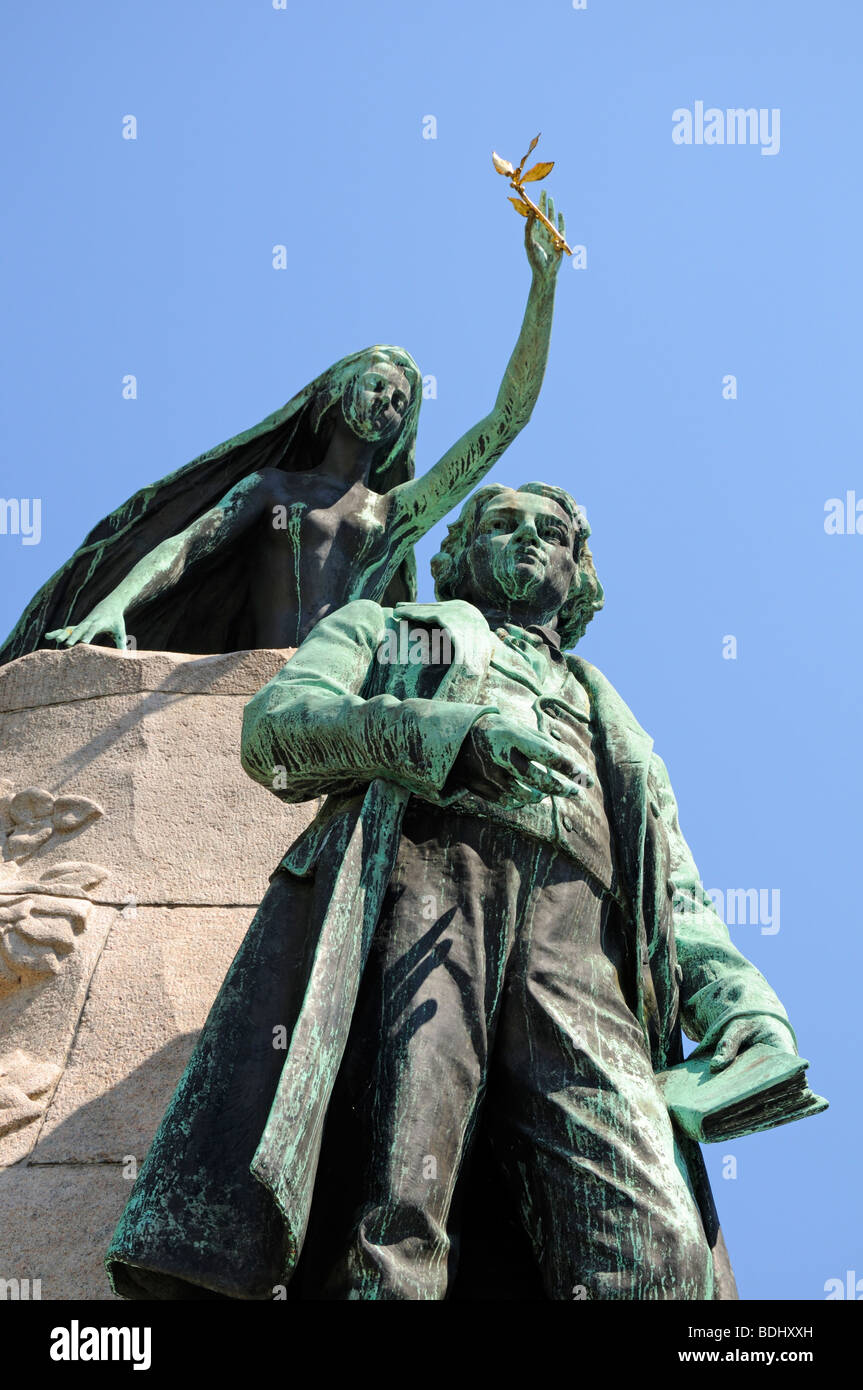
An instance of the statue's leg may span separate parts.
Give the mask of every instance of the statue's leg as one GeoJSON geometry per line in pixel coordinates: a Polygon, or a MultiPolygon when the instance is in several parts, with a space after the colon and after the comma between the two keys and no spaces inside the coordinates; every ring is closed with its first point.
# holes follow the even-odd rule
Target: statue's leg
{"type": "Polygon", "coordinates": [[[616,915],[599,885],[579,875],[576,865],[548,849],[512,953],[501,1010],[489,1107],[496,1154],[515,1190],[542,1272],[548,1298],[558,1299],[703,1299],[712,1297],[712,1262],[697,1205],[676,1161],[673,1130],[657,1086],[643,1033],[625,998],[616,967],[620,943],[612,939],[616,915]]]}
{"type": "Polygon", "coordinates": [[[440,1300],[447,1295],[458,1251],[452,1227],[452,1195],[465,1162],[485,1087],[491,1036],[521,903],[531,879],[530,866],[539,849],[529,849],[524,862],[503,853],[500,828],[472,817],[452,818],[422,803],[412,803],[405,818],[400,850],[362,986],[344,1060],[329,1111],[304,1258],[303,1297],[315,1299],[440,1300]]]}

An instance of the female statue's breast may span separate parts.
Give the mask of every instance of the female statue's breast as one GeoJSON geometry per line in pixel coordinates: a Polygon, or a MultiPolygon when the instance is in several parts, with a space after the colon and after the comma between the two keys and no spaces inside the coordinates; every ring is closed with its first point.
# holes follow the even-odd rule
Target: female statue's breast
{"type": "Polygon", "coordinates": [[[312,504],[306,509],[301,522],[303,543],[310,543],[314,546],[324,542],[332,546],[338,537],[338,550],[344,546],[355,553],[358,548],[365,550],[383,540],[386,532],[383,499],[373,492],[359,498],[354,495],[356,490],[352,489],[330,507],[316,507],[312,504]]]}

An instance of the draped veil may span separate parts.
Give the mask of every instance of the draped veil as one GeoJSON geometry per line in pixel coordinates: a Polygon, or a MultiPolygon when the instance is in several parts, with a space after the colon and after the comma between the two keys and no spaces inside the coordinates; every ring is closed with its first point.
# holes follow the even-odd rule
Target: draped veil
{"type": "MultiPolygon", "coordinates": [[[[381,494],[414,476],[416,435],[423,383],[416,362],[402,349],[388,345],[375,345],[349,355],[327,369],[263,421],[210,450],[159,481],[142,488],[92,529],[80,547],[35,595],[0,650],[0,665],[53,642],[45,642],[45,632],[77,624],[128,575],[133,566],[165,539],[180,532],[213,506],[244,477],[261,468],[306,469],[318,462],[322,452],[318,427],[361,361],[371,354],[384,355],[404,370],[411,383],[411,398],[398,436],[382,444],[373,464],[368,486],[381,494]]],[[[207,561],[196,565],[165,593],[135,607],[128,625],[139,648],[205,654],[247,649],[255,645],[254,621],[250,601],[250,571],[256,551],[253,531],[207,561]]],[[[416,571],[412,550],[401,564],[381,600],[388,605],[416,598],[416,571]]],[[[109,635],[100,637],[100,645],[114,645],[109,635]]]]}

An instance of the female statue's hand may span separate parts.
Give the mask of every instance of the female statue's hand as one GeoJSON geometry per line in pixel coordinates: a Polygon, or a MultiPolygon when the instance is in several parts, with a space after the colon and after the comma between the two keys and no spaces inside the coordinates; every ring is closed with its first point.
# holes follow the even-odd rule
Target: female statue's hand
{"type": "MultiPolygon", "coordinates": [[[[563,258],[563,251],[556,249],[552,236],[546,227],[534,216],[527,216],[525,232],[525,244],[528,258],[535,275],[553,283],[563,258]]],[[[544,190],[540,196],[539,207],[553,225],[555,221],[555,206],[552,198],[547,198],[544,190]]],[[[557,226],[561,236],[565,238],[565,225],[563,213],[558,213],[557,226]]]]}
{"type": "Polygon", "coordinates": [[[113,636],[116,646],[122,650],[126,650],[126,633],[123,608],[119,602],[109,596],[93,608],[88,616],[77,625],[53,631],[45,634],[46,638],[51,639],[70,647],[78,643],[90,643],[95,636],[107,633],[113,636]]]}

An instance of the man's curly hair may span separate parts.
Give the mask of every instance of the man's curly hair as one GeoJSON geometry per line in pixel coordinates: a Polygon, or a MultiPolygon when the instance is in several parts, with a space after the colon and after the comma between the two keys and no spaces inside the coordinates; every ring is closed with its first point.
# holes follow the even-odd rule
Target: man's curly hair
{"type": "Polygon", "coordinates": [[[568,594],[559,612],[558,629],[563,650],[574,646],[583,635],[589,622],[604,603],[604,591],[595,571],[592,555],[587,541],[590,534],[590,527],[583,512],[573,498],[564,490],[553,485],[541,483],[528,483],[514,490],[497,484],[488,485],[475,492],[465,503],[457,520],[450,525],[441,549],[430,564],[435,581],[435,595],[440,600],[461,598],[467,579],[467,552],[473,541],[482,510],[490,499],[510,491],[535,494],[547,497],[559,505],[573,522],[575,529],[574,553],[578,566],[568,594]]]}

